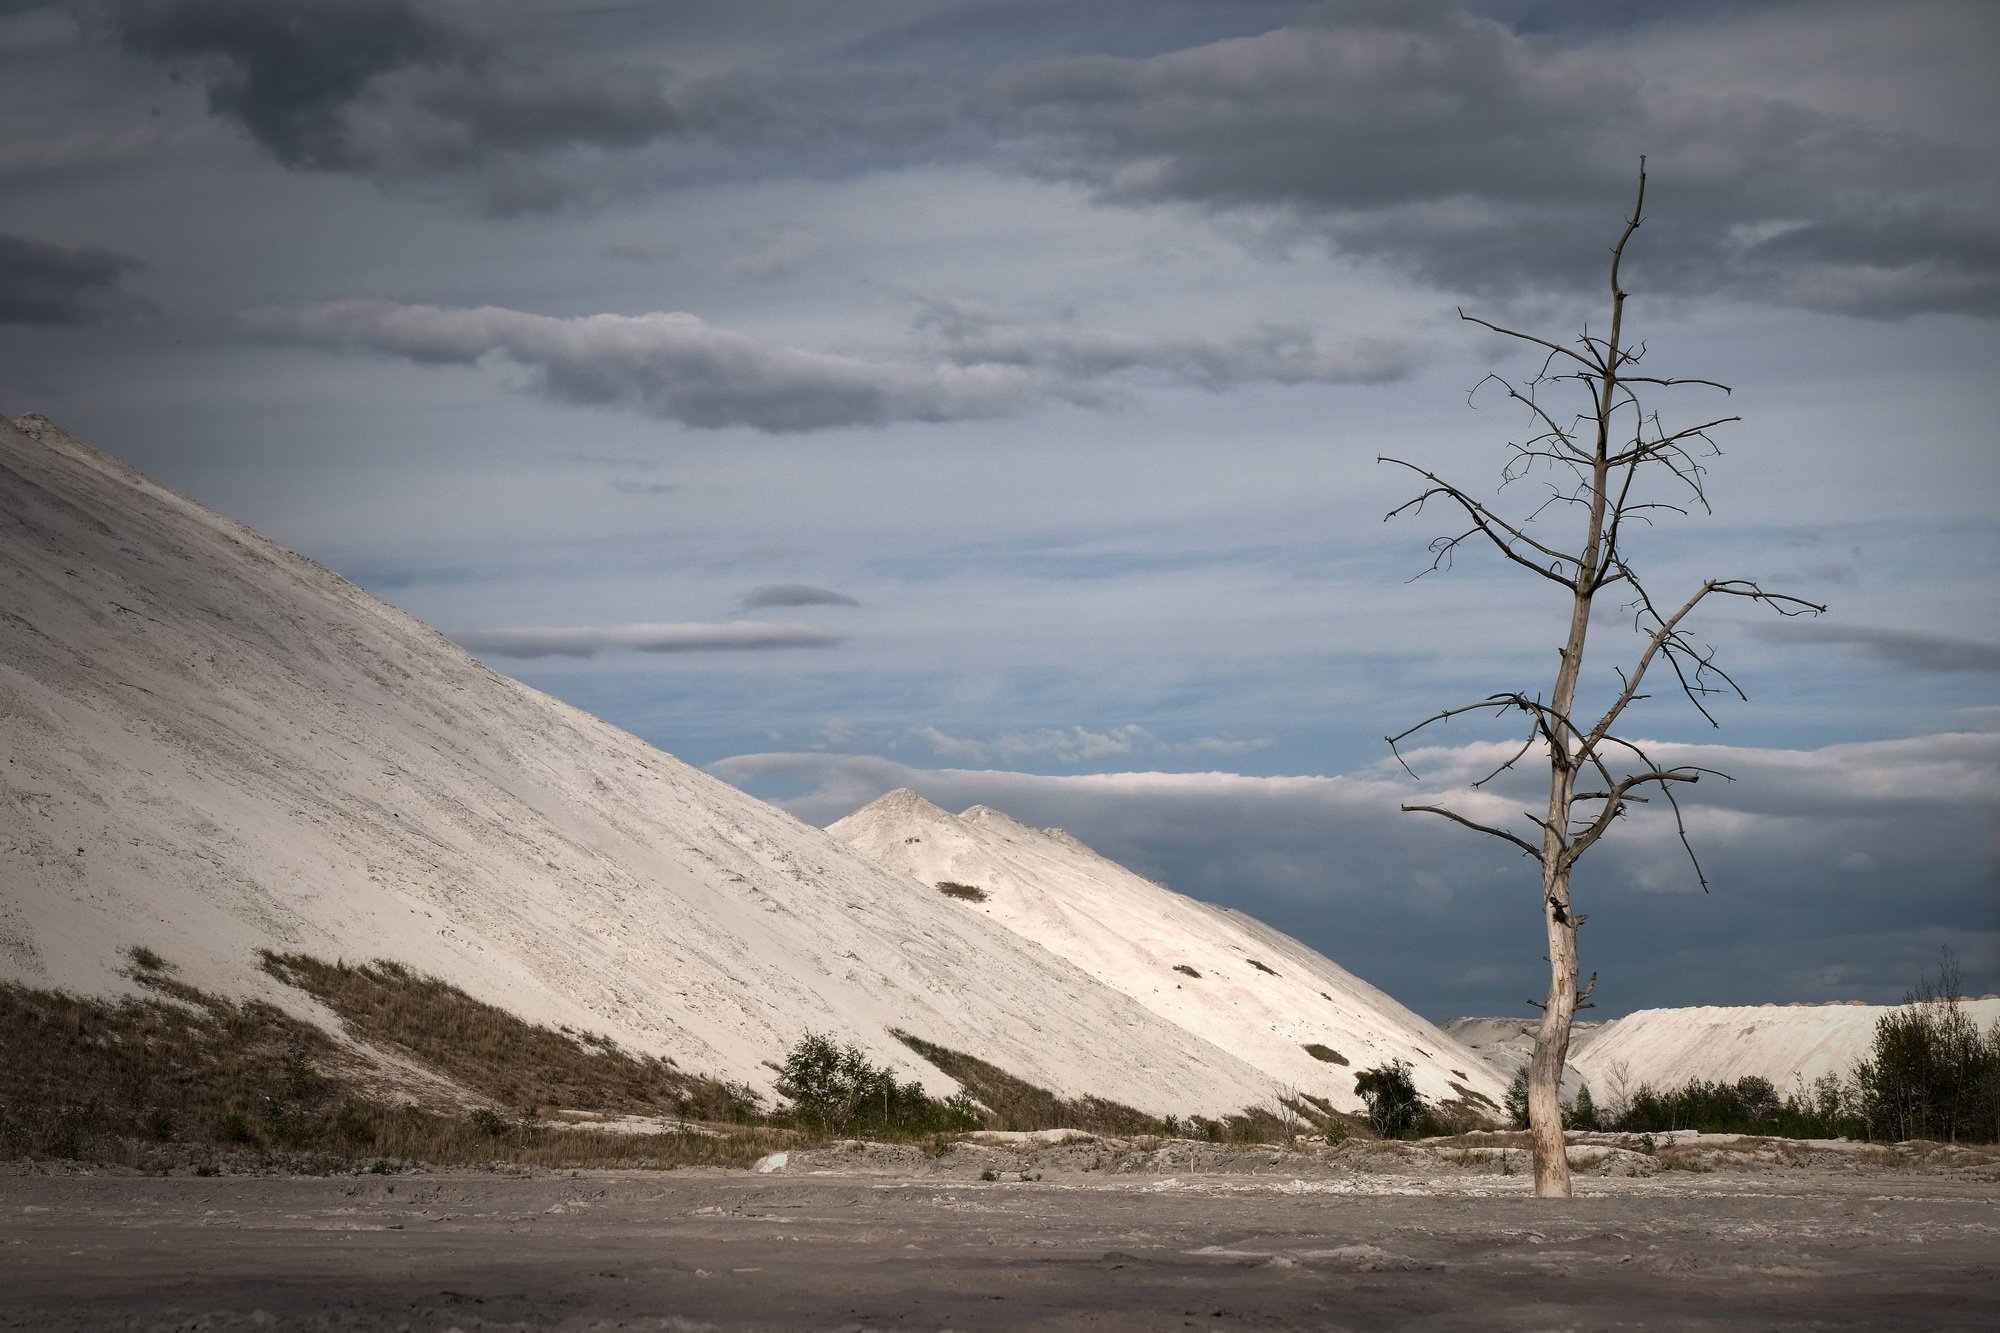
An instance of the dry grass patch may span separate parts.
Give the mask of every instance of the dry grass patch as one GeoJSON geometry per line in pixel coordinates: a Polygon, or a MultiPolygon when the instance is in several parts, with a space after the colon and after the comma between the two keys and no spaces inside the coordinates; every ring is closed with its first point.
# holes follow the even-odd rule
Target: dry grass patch
{"type": "MultiPolygon", "coordinates": [[[[442,1111],[386,1101],[368,1081],[369,1072],[328,1034],[268,1004],[211,996],[175,977],[172,965],[149,950],[133,949],[131,977],[154,994],[110,1000],[0,983],[0,1155],[22,1160],[71,1159],[144,1169],[334,1171],[395,1168],[406,1162],[467,1165],[506,1163],[555,1167],[667,1167],[686,1164],[746,1165],[798,1136],[771,1128],[629,1134],[564,1128],[529,1110],[442,1111]]],[[[519,1028],[525,1053],[577,1043],[502,1015],[519,1028]]],[[[522,1059],[515,1068],[522,1086],[580,1088],[522,1059]]],[[[632,1089],[599,1070],[599,1083],[613,1091],[617,1105],[588,1109],[627,1110],[632,1089]]],[[[290,959],[294,971],[340,971],[311,960],[290,959]]],[[[630,1075],[624,1061],[646,1069],[646,1062],[619,1053],[611,1068],[630,1075]]],[[[702,1083],[673,1070],[672,1089],[702,1083]]]]}
{"type": "Polygon", "coordinates": [[[665,1059],[622,1051],[610,1037],[535,1026],[440,979],[419,974],[386,959],[363,965],[328,963],[299,954],[263,954],[263,968],[276,978],[309,993],[332,1009],[359,1038],[396,1047],[456,1082],[513,1109],[560,1107],[740,1123],[753,1118],[756,1098],[747,1089],[684,1072],[665,1059]]]}
{"type": "Polygon", "coordinates": [[[1094,1097],[1077,1100],[1064,1099],[973,1056],[932,1043],[899,1030],[893,1034],[918,1055],[960,1083],[998,1121],[989,1128],[1016,1130],[1070,1128],[1114,1136],[1165,1132],[1165,1123],[1128,1106],[1094,1097]]]}

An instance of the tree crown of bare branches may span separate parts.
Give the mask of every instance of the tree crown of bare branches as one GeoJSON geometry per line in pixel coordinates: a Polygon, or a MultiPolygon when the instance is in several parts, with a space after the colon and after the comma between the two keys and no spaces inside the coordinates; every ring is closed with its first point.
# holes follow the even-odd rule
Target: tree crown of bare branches
{"type": "Polygon", "coordinates": [[[1566,808],[1545,819],[1524,811],[1540,836],[1536,842],[1440,805],[1404,805],[1403,810],[1434,814],[1508,842],[1546,863],[1554,855],[1566,872],[1649,787],[1664,795],[1699,882],[1710,887],[1691,846],[1674,786],[1721,774],[1698,766],[1659,764],[1639,743],[1612,730],[1627,708],[1641,699],[1647,674],[1664,663],[1678,689],[1712,726],[1711,696],[1748,696],[1717,662],[1714,648],[1690,636],[1685,624],[1698,606],[1715,595],[1748,599],[1788,616],[1822,613],[1825,607],[1742,579],[1708,578],[1675,607],[1657,600],[1629,557],[1626,541],[1633,527],[1650,526],[1656,515],[1709,512],[1706,462],[1721,453],[1710,432],[1741,419],[1729,414],[1670,429],[1647,398],[1681,388],[1731,392],[1718,381],[1640,373],[1646,345],[1621,341],[1625,291],[1619,279],[1626,246],[1642,222],[1646,182],[1642,157],[1637,200],[1611,255],[1612,316],[1608,335],[1584,332],[1568,345],[1459,312],[1461,319],[1540,350],[1540,366],[1524,379],[1489,373],[1467,397],[1496,390],[1525,410],[1533,433],[1523,442],[1509,442],[1500,491],[1539,480],[1544,493],[1518,520],[1422,466],[1398,457],[1377,458],[1421,477],[1425,489],[1385,515],[1385,521],[1441,502],[1462,516],[1463,529],[1432,540],[1430,573],[1448,568],[1463,545],[1481,545],[1570,593],[1575,611],[1553,698],[1507,690],[1437,712],[1386,740],[1407,772],[1401,743],[1425,729],[1464,714],[1522,712],[1530,722],[1521,746],[1472,786],[1480,789],[1509,771],[1540,744],[1556,773],[1592,777],[1602,786],[1580,791],[1567,784],[1566,808]],[[1591,605],[1599,591],[1615,587],[1625,594],[1642,647],[1631,666],[1616,668],[1620,687],[1599,715],[1580,719],[1571,711],[1591,605]],[[1536,525],[1549,511],[1581,513],[1580,543],[1566,546],[1536,525]],[[1557,404],[1568,390],[1582,394],[1586,406],[1565,416],[1557,404]],[[1664,482],[1655,498],[1648,483],[1664,482]]]}

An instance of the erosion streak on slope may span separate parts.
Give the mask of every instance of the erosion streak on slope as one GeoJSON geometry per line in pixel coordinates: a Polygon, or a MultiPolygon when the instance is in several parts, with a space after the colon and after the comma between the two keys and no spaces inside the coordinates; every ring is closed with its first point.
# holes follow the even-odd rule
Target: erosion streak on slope
{"type": "Polygon", "coordinates": [[[223,994],[254,994],[328,1022],[327,1014],[255,968],[259,947],[354,960],[384,957],[439,976],[532,1022],[592,1029],[696,1071],[770,1088],[770,1062],[807,1029],[830,1030],[940,1092],[953,1086],[887,1034],[896,1027],[977,1056],[1066,1095],[1099,1094],[1157,1113],[1223,1113],[1268,1096],[1271,1080],[988,919],[965,913],[813,829],[591,717],[485,668],[439,634],[309,561],[179,496],[31,416],[0,427],[0,616],[0,977],[100,994],[132,989],[118,969],[124,947],[141,943],[174,961],[191,984],[223,994]]]}
{"type": "Polygon", "coordinates": [[[1132,997],[1162,1018],[1239,1055],[1277,1081],[1351,1111],[1361,1109],[1353,1074],[1391,1059],[1408,1060],[1422,1094],[1446,1102],[1474,1092],[1499,1108],[1506,1086],[1492,1068],[1428,1022],[1309,947],[1249,917],[1180,895],[1124,869],[1061,830],[1035,830],[996,810],[978,805],[955,817],[911,791],[899,789],[830,826],[832,834],[929,886],[954,881],[985,891],[984,901],[952,903],[965,915],[987,917],[1078,965],[1097,980],[1132,997]],[[1330,1064],[1307,1052],[1310,1043],[1338,1052],[1349,1064],[1330,1064]]]}

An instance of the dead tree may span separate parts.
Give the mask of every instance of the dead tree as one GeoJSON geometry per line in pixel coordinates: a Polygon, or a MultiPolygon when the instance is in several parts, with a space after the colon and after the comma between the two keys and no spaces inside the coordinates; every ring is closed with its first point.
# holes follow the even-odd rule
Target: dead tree
{"type": "Polygon", "coordinates": [[[1579,988],[1578,929],[1587,918],[1572,909],[1571,877],[1577,863],[1632,806],[1662,796],[1702,888],[1709,888],[1688,837],[1675,789],[1719,772],[1660,761],[1614,728],[1654,671],[1671,671],[1674,684],[1712,726],[1711,696],[1744,693],[1687,628],[1695,609],[1713,597],[1743,598],[1787,615],[1818,614],[1826,608],[1740,579],[1708,578],[1677,604],[1657,600],[1632,563],[1626,544],[1633,531],[1666,514],[1707,510],[1705,460],[1719,453],[1709,432],[1738,418],[1725,415],[1670,429],[1650,402],[1678,388],[1730,392],[1722,383],[1640,374],[1644,345],[1625,341],[1620,268],[1627,244],[1641,224],[1647,181],[1641,157],[1636,203],[1611,254],[1609,331],[1559,343],[1460,313],[1462,319],[1538,349],[1539,369],[1519,380],[1491,374],[1474,389],[1500,392],[1527,414],[1530,436],[1510,445],[1499,492],[1510,497],[1533,483],[1540,486],[1526,512],[1508,511],[1402,458],[1380,458],[1418,474],[1425,489],[1386,518],[1441,503],[1458,516],[1462,529],[1432,541],[1433,571],[1446,567],[1463,545],[1489,549],[1567,594],[1568,623],[1551,692],[1506,691],[1438,712],[1387,740],[1400,762],[1402,743],[1417,732],[1462,715],[1522,716],[1527,732],[1517,751],[1473,786],[1478,789],[1523,765],[1547,766],[1546,812],[1525,811],[1518,830],[1483,822],[1444,805],[1404,804],[1402,810],[1436,815],[1511,844],[1540,865],[1540,907],[1546,927],[1550,980],[1532,1058],[1528,1099],[1537,1196],[1570,1194],[1558,1091],[1576,1011],[1588,1007],[1595,974],[1579,988]],[[1637,656],[1605,683],[1610,702],[1594,715],[1574,713],[1593,608],[1601,593],[1618,598],[1637,630],[1637,656]]]}

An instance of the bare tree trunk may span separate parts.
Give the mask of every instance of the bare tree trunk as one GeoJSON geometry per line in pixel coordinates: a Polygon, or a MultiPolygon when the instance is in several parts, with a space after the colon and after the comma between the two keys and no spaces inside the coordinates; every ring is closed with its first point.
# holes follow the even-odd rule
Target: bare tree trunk
{"type": "Polygon", "coordinates": [[[1568,912],[1568,876],[1566,870],[1558,875],[1544,875],[1545,911],[1551,977],[1544,1010],[1537,1032],[1530,1068],[1528,1099],[1536,1197],[1568,1197],[1572,1193],[1562,1120],[1560,1082],[1566,1062],[1577,998],[1578,960],[1575,925],[1568,912]]]}
{"type": "Polygon", "coordinates": [[[1645,696],[1642,683],[1656,659],[1667,664],[1686,699],[1713,724],[1704,696],[1743,692],[1714,662],[1713,650],[1687,636],[1682,623],[1710,595],[1744,597],[1786,615],[1818,614],[1826,608],[1740,579],[1708,579],[1675,611],[1655,601],[1625,556],[1622,538],[1632,524],[1648,525],[1658,513],[1686,513],[1688,501],[1707,509],[1699,451],[1715,452],[1707,432],[1734,416],[1669,431],[1638,394],[1694,385],[1728,392],[1721,383],[1640,373],[1643,344],[1628,349],[1623,341],[1621,267],[1627,244],[1641,223],[1647,189],[1643,156],[1634,208],[1610,256],[1611,320],[1603,337],[1586,332],[1570,346],[1461,314],[1468,321],[1543,350],[1542,370],[1523,382],[1487,376],[1528,412],[1538,434],[1513,450],[1502,483],[1548,475],[1550,499],[1519,520],[1420,466],[1387,458],[1424,478],[1428,488],[1388,516],[1417,509],[1433,498],[1457,507],[1471,526],[1432,542],[1433,570],[1444,568],[1463,543],[1481,537],[1504,558],[1569,592],[1571,618],[1553,691],[1547,699],[1512,689],[1441,711],[1386,741],[1400,760],[1403,739],[1464,714],[1527,715],[1532,724],[1518,749],[1472,787],[1484,787],[1539,750],[1548,756],[1549,784],[1545,818],[1524,812],[1540,837],[1515,831],[1434,802],[1403,804],[1402,810],[1433,814],[1505,841],[1538,862],[1551,978],[1528,1071],[1528,1106],[1537,1196],[1562,1197],[1571,1194],[1559,1092],[1576,1012],[1587,1005],[1596,977],[1578,987],[1578,929],[1586,918],[1571,907],[1573,865],[1646,792],[1663,799],[1704,891],[1708,884],[1693,853],[1674,788],[1710,772],[1692,764],[1657,764],[1643,744],[1612,730],[1628,706],[1645,696]],[[1619,688],[1594,724],[1573,717],[1594,598],[1613,586],[1625,595],[1641,645],[1635,662],[1617,672],[1619,688]],[[1584,519],[1579,545],[1569,546],[1535,521],[1553,503],[1584,519]],[[1588,393],[1581,411],[1569,418],[1544,399],[1568,384],[1588,393]],[[1680,504],[1634,486],[1643,472],[1683,492],[1680,504]]]}

